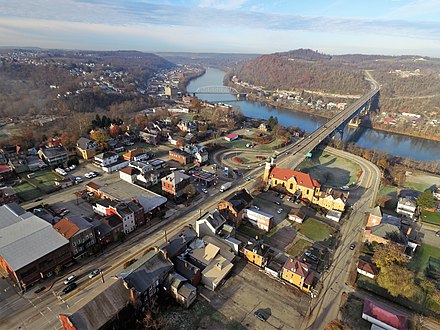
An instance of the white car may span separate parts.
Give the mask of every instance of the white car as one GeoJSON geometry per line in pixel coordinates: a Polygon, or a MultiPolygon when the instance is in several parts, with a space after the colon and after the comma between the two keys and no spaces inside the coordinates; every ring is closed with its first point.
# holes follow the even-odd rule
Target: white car
{"type": "Polygon", "coordinates": [[[257,210],[261,210],[260,209],[258,206],[254,205],[253,208],[257,210]]]}
{"type": "Polygon", "coordinates": [[[206,188],[202,188],[202,192],[206,194],[208,193],[208,190],[206,188]]]}
{"type": "Polygon", "coordinates": [[[77,276],[73,274],[69,276],[64,280],[64,284],[67,285],[75,281],[77,277],[75,277],[77,276]]]}
{"type": "Polygon", "coordinates": [[[282,207],[281,209],[280,207],[277,211],[278,214],[281,214],[283,211],[282,207]]]}
{"type": "Polygon", "coordinates": [[[74,164],[69,167],[70,170],[74,170],[76,168],[76,164],[75,166],[74,164]]]}

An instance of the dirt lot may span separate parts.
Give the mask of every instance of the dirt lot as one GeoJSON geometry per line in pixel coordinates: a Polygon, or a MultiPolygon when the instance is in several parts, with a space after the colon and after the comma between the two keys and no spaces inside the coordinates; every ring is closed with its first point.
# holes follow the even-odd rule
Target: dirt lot
{"type": "Polygon", "coordinates": [[[298,289],[271,278],[254,265],[248,264],[244,261],[240,261],[235,267],[230,278],[226,280],[225,284],[214,292],[209,291],[205,289],[201,290],[202,294],[208,298],[212,306],[226,317],[232,321],[236,321],[248,329],[298,329],[306,313],[310,300],[309,296],[298,289]],[[266,322],[260,320],[253,315],[257,310],[268,318],[266,322]]]}

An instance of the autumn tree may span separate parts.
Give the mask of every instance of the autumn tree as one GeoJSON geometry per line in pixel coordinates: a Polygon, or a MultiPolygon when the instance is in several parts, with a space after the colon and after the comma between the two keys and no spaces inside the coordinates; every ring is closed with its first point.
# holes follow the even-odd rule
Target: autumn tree
{"type": "Polygon", "coordinates": [[[399,245],[390,243],[385,245],[379,245],[375,250],[373,257],[373,262],[381,269],[394,264],[404,265],[408,263],[408,259],[403,252],[401,247],[399,245]]]}
{"type": "Polygon", "coordinates": [[[191,183],[186,186],[185,187],[183,190],[184,194],[186,195],[188,199],[192,197],[196,194],[196,189],[195,185],[191,183]]]}
{"type": "Polygon", "coordinates": [[[110,138],[108,134],[103,130],[102,129],[98,129],[96,130],[92,130],[90,133],[91,138],[95,141],[99,143],[101,146],[105,146],[109,140],[110,138]]]}
{"type": "Polygon", "coordinates": [[[416,287],[414,282],[415,278],[414,272],[413,272],[405,267],[403,267],[398,264],[394,264],[381,268],[380,272],[377,278],[377,283],[388,291],[392,296],[396,296],[400,295],[407,298],[411,298],[416,292],[416,287]]]}
{"type": "Polygon", "coordinates": [[[148,119],[146,115],[140,114],[142,115],[136,115],[134,119],[134,122],[137,129],[142,130],[146,127],[148,123],[148,119]]]}
{"type": "Polygon", "coordinates": [[[118,136],[118,135],[121,134],[121,130],[122,131],[120,126],[115,124],[111,124],[109,130],[110,136],[114,138],[118,136]]]}

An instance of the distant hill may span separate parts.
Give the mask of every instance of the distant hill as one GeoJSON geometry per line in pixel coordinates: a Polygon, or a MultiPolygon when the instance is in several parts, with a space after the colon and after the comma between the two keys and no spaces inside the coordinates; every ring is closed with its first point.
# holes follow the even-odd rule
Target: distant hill
{"type": "Polygon", "coordinates": [[[299,50],[263,55],[257,58],[238,65],[234,72],[241,80],[258,86],[262,86],[269,89],[287,89],[304,90],[302,89],[321,91],[332,93],[355,94],[360,94],[364,92],[368,89],[368,83],[364,80],[362,69],[352,63],[339,60],[333,56],[319,53],[308,49],[299,49],[299,50]]]}

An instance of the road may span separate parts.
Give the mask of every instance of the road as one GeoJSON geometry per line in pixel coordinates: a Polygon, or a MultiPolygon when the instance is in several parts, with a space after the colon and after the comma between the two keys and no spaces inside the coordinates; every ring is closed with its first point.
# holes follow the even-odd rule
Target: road
{"type": "Polygon", "coordinates": [[[326,151],[348,159],[359,164],[362,169],[363,173],[359,183],[358,192],[350,217],[342,226],[340,230],[341,242],[335,252],[331,266],[323,275],[321,279],[322,283],[322,288],[318,296],[312,300],[310,307],[308,316],[301,325],[301,329],[323,329],[329,322],[338,317],[342,293],[352,291],[346,284],[352,264],[355,251],[349,249],[349,245],[353,242],[360,242],[364,224],[365,215],[375,204],[376,196],[380,183],[381,172],[376,166],[360,157],[338,150],[331,148],[326,148],[326,151]]]}

